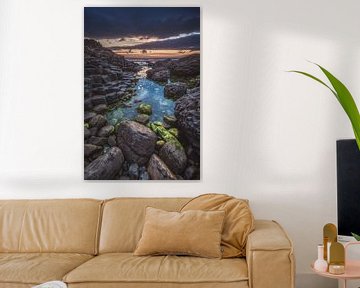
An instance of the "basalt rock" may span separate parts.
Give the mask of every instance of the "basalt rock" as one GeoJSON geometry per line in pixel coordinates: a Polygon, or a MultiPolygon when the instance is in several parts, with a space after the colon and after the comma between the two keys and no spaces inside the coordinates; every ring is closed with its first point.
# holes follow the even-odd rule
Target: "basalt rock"
{"type": "Polygon", "coordinates": [[[157,82],[163,82],[161,83],[167,82],[167,81],[170,77],[170,72],[168,69],[164,68],[158,68],[154,69],[151,69],[146,72],[147,74],[147,78],[157,82]]]}
{"type": "Polygon", "coordinates": [[[88,139],[91,135],[91,134],[90,130],[86,127],[84,127],[84,139],[88,139]]]}
{"type": "Polygon", "coordinates": [[[150,177],[145,167],[144,168],[143,166],[139,168],[139,180],[149,180],[150,178],[150,177]]]}
{"type": "Polygon", "coordinates": [[[84,147],[84,156],[87,157],[93,156],[95,154],[101,153],[103,149],[101,146],[99,146],[91,144],[85,144],[84,147]]]}
{"type": "Polygon", "coordinates": [[[131,180],[137,180],[139,177],[139,167],[137,163],[133,163],[131,164],[130,165],[128,171],[129,176],[131,180]]]}
{"type": "Polygon", "coordinates": [[[176,176],[174,174],[159,157],[155,154],[153,154],[150,159],[148,165],[147,170],[152,180],[176,180],[176,176]]]}
{"type": "Polygon", "coordinates": [[[96,136],[99,129],[97,127],[93,127],[89,129],[91,137],[92,136],[96,136]]]}
{"type": "Polygon", "coordinates": [[[92,112],[85,112],[84,115],[84,121],[87,122],[97,115],[96,113],[92,112]]]}
{"type": "Polygon", "coordinates": [[[136,116],[134,120],[139,123],[145,125],[148,123],[149,123],[150,118],[149,115],[144,114],[140,114],[136,116]]]}
{"type": "Polygon", "coordinates": [[[187,94],[178,99],[175,103],[175,116],[177,119],[177,126],[180,131],[185,135],[188,140],[192,145],[198,149],[200,148],[200,88],[193,88],[195,89],[188,90],[187,94]]]}
{"type": "Polygon", "coordinates": [[[175,125],[177,119],[176,118],[176,117],[169,115],[164,115],[163,118],[164,122],[169,125],[171,126],[175,125]]]}
{"type": "Polygon", "coordinates": [[[197,167],[193,166],[188,166],[190,167],[187,167],[184,173],[184,179],[187,180],[199,180],[200,178],[199,173],[199,169],[197,167]]]}
{"type": "Polygon", "coordinates": [[[92,105],[96,106],[99,105],[108,103],[106,101],[106,100],[105,96],[101,95],[97,95],[99,96],[95,96],[91,98],[92,105]]]}
{"type": "Polygon", "coordinates": [[[171,74],[172,75],[180,77],[192,77],[196,76],[200,74],[200,55],[196,54],[197,55],[192,55],[185,57],[181,58],[177,61],[173,61],[169,67],[171,74]]]}
{"type": "Polygon", "coordinates": [[[105,154],[100,156],[93,161],[85,168],[84,175],[84,180],[110,180],[115,178],[119,173],[121,169],[122,165],[124,161],[124,157],[121,150],[117,147],[111,147],[105,154]]]}
{"type": "Polygon", "coordinates": [[[89,126],[91,127],[95,127],[100,128],[106,125],[107,121],[105,117],[99,114],[95,116],[89,121],[89,126]]]}
{"type": "Polygon", "coordinates": [[[108,139],[108,146],[109,144],[112,148],[113,147],[117,145],[116,141],[116,137],[115,135],[111,135],[108,139]]]}
{"type": "Polygon", "coordinates": [[[101,114],[107,111],[108,108],[106,104],[100,104],[93,108],[93,111],[97,112],[95,113],[99,113],[101,114]]]}
{"type": "Polygon", "coordinates": [[[152,106],[150,104],[142,103],[137,107],[137,111],[142,114],[151,115],[152,113],[152,106]]]}
{"type": "Polygon", "coordinates": [[[187,162],[187,157],[185,151],[183,147],[171,142],[167,142],[161,149],[159,155],[160,157],[169,168],[176,174],[181,174],[184,170],[186,166],[187,162]]]}
{"type": "Polygon", "coordinates": [[[98,135],[100,137],[107,137],[111,135],[114,131],[114,126],[110,125],[108,125],[103,127],[99,130],[98,135]]]}
{"type": "Polygon", "coordinates": [[[174,83],[170,83],[165,85],[164,92],[164,96],[167,98],[175,100],[179,99],[179,98],[185,94],[187,89],[187,85],[184,83],[180,82],[176,82],[174,83]]]}
{"type": "Polygon", "coordinates": [[[109,105],[114,103],[118,101],[119,99],[119,97],[116,92],[112,92],[114,93],[107,94],[105,97],[107,105],[108,103],[109,105]]]}
{"type": "Polygon", "coordinates": [[[91,136],[88,140],[88,144],[91,144],[99,146],[103,146],[107,144],[108,140],[109,139],[105,137],[101,137],[91,136]]]}
{"type": "Polygon", "coordinates": [[[93,109],[93,105],[91,99],[87,99],[85,100],[84,101],[84,109],[85,111],[89,111],[89,110],[93,109]]]}
{"type": "Polygon", "coordinates": [[[134,162],[140,165],[146,164],[154,151],[157,138],[156,134],[152,130],[145,126],[134,121],[125,120],[121,122],[118,129],[118,133],[117,142],[123,152],[125,157],[128,162],[134,162]]]}

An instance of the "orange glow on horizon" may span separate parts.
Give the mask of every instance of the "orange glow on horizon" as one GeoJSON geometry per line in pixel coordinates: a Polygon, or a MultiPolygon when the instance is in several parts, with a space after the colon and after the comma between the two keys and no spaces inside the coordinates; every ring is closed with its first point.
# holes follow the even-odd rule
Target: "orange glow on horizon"
{"type": "Polygon", "coordinates": [[[149,59],[170,58],[180,58],[186,56],[197,54],[201,54],[199,50],[191,50],[187,49],[183,50],[158,49],[114,49],[116,50],[112,50],[117,54],[123,56],[126,58],[135,59],[149,59]]]}

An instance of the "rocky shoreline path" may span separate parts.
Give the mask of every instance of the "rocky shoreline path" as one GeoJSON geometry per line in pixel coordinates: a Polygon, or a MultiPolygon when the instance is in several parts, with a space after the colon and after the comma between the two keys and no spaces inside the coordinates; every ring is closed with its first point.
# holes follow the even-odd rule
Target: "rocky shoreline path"
{"type": "Polygon", "coordinates": [[[137,99],[137,91],[139,80],[144,78],[142,66],[114,53],[109,49],[103,47],[95,40],[85,39],[84,48],[84,180],[200,180],[200,55],[194,55],[174,60],[162,60],[148,64],[151,68],[146,71],[146,81],[153,81],[162,87],[161,96],[171,100],[171,109],[154,109],[155,94],[150,94],[144,101],[137,99]],[[121,112],[131,110],[130,117],[119,117],[119,119],[108,119],[117,111],[121,112]],[[154,118],[162,120],[152,122],[154,118]]]}

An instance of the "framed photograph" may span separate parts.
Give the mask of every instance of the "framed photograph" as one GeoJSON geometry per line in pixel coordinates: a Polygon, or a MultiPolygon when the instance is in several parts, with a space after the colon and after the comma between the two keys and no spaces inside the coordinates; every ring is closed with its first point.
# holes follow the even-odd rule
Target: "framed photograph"
{"type": "Polygon", "coordinates": [[[84,7],[84,180],[200,180],[200,15],[200,7],[84,7]]]}

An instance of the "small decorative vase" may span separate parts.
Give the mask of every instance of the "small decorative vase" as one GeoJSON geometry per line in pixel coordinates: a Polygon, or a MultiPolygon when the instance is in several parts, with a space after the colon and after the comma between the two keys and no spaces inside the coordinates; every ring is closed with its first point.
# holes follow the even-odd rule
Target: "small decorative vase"
{"type": "Polygon", "coordinates": [[[314,265],[314,269],[321,272],[327,272],[328,266],[327,260],[326,262],[324,259],[324,245],[320,244],[319,246],[318,244],[318,258],[315,262],[314,265]]]}

